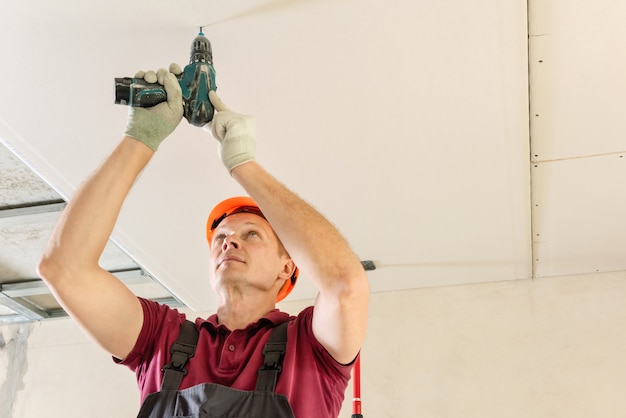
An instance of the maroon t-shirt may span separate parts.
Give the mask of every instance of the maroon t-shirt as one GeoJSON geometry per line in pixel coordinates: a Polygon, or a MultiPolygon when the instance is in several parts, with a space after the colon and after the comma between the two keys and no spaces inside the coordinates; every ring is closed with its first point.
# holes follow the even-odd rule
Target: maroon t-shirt
{"type": "MultiPolygon", "coordinates": [[[[263,365],[262,349],[274,327],[288,320],[294,320],[288,327],[288,339],[286,353],[283,360],[283,368],[276,387],[276,393],[286,395],[297,418],[338,417],[351,371],[352,365],[342,365],[336,362],[314,336],[312,330],[313,307],[306,307],[296,318],[276,309],[257,322],[249,324],[246,328],[233,331],[217,323],[217,316],[213,315],[206,319],[197,318],[195,322],[200,332],[198,344],[194,356],[187,365],[188,374],[183,378],[180,390],[203,383],[214,383],[242,390],[251,391],[255,389],[258,369],[263,365]]],[[[127,366],[136,373],[142,403],[150,393],[159,392],[162,377],[161,368],[170,362],[169,348],[177,339],[181,323],[186,319],[185,315],[172,308],[139,297],[144,313],[144,323],[135,346],[126,359],[117,362],[127,366]]]]}

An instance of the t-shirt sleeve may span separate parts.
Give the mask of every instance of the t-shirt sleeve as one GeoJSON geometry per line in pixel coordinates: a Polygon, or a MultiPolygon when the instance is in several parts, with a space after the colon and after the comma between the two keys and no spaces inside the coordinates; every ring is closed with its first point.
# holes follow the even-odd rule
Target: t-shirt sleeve
{"type": "Polygon", "coordinates": [[[276,392],[287,395],[296,415],[317,416],[337,416],[344,399],[353,364],[344,365],[336,361],[315,336],[312,327],[314,307],[308,307],[301,311],[296,320],[289,326],[294,328],[289,332],[287,353],[285,354],[283,372],[278,381],[276,392]],[[297,336],[294,342],[292,336],[297,336]],[[301,389],[304,384],[306,390],[301,389]]]}
{"type": "Polygon", "coordinates": [[[350,364],[342,364],[336,361],[323,345],[318,341],[313,332],[312,323],[314,308],[315,307],[311,306],[306,308],[298,315],[300,331],[299,331],[308,341],[312,348],[314,354],[318,363],[324,368],[326,373],[333,375],[339,375],[343,378],[349,378],[355,359],[350,364]]]}
{"type": "Polygon", "coordinates": [[[152,361],[161,361],[163,358],[160,348],[164,346],[168,347],[176,340],[181,323],[185,320],[185,315],[180,313],[176,310],[164,305],[142,298],[138,298],[142,306],[144,317],[143,325],[135,345],[132,350],[126,358],[122,360],[114,358],[115,362],[126,366],[139,374],[142,364],[152,361]]]}

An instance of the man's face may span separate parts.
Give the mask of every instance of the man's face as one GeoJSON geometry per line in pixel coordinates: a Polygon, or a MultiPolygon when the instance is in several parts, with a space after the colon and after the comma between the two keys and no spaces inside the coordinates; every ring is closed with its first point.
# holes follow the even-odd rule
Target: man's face
{"type": "Polygon", "coordinates": [[[286,279],[290,277],[293,264],[268,222],[258,215],[247,213],[239,213],[227,217],[222,221],[214,232],[210,256],[213,288],[218,292],[232,288],[241,289],[251,289],[276,293],[286,279]]]}

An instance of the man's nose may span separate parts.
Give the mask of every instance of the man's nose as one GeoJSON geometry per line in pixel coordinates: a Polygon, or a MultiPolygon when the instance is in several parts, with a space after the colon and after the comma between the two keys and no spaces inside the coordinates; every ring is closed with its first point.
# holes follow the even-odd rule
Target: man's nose
{"type": "Polygon", "coordinates": [[[239,248],[239,244],[237,240],[234,236],[235,235],[229,235],[224,238],[222,245],[222,249],[225,250],[229,247],[234,247],[232,248],[238,249],[239,248]]]}

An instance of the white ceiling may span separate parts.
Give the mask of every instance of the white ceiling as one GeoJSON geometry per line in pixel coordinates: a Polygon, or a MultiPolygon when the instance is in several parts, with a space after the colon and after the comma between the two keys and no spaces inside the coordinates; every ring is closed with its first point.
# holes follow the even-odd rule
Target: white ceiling
{"type": "MultiPolygon", "coordinates": [[[[626,3],[604,0],[479,1],[285,0],[124,1],[90,2],[33,0],[3,4],[0,19],[1,69],[0,138],[52,186],[66,200],[122,137],[127,109],[113,103],[113,78],[177,63],[187,64],[190,44],[201,24],[212,43],[219,94],[231,108],[257,117],[257,159],[276,176],[322,211],[347,237],[360,257],[376,261],[377,270],[369,274],[374,292],[626,269],[626,261],[619,250],[626,244],[626,201],[617,180],[626,175],[626,117],[626,58],[626,3]]],[[[216,302],[208,283],[208,252],[204,240],[204,220],[211,207],[226,196],[243,193],[219,162],[214,139],[183,121],[181,127],[164,143],[128,198],[113,238],[126,253],[193,310],[213,310],[216,302]]],[[[312,298],[315,293],[304,272],[292,298],[312,298]]]]}

